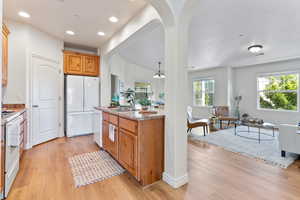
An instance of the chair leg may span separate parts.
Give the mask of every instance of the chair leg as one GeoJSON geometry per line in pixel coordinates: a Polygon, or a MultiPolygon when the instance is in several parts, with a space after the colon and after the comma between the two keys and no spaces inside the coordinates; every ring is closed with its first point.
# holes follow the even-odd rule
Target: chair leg
{"type": "Polygon", "coordinates": [[[203,125],[204,137],[206,134],[205,125],[204,127],[203,125]]]}
{"type": "Polygon", "coordinates": [[[227,128],[229,128],[230,122],[230,121],[229,119],[227,126],[227,128]]]}

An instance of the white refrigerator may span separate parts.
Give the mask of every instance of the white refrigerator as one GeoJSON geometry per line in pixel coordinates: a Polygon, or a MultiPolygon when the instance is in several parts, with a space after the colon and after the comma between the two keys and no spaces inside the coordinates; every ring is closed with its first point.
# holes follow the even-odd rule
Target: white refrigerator
{"type": "Polygon", "coordinates": [[[68,137],[90,134],[94,132],[95,125],[96,121],[95,120],[95,116],[100,115],[95,111],[94,107],[99,105],[99,101],[100,87],[99,78],[95,77],[79,76],[68,75],[66,78],[66,111],[67,115],[66,116],[67,124],[66,133],[68,137]]]}

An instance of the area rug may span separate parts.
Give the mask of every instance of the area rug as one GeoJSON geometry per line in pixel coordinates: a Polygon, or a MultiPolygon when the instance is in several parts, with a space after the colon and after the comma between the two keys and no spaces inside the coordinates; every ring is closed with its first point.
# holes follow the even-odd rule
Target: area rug
{"type": "MultiPolygon", "coordinates": [[[[202,141],[219,146],[227,150],[245,155],[247,156],[265,161],[266,163],[278,166],[282,168],[286,168],[294,162],[298,158],[297,154],[287,153],[285,158],[281,157],[281,151],[279,148],[278,136],[278,132],[275,130],[275,138],[272,137],[272,132],[268,130],[261,130],[268,135],[261,134],[261,140],[267,140],[260,143],[256,140],[246,138],[234,135],[234,128],[230,128],[232,129],[221,130],[206,136],[201,136],[191,135],[191,140],[198,140],[202,141]]],[[[258,138],[258,134],[256,133],[257,129],[250,128],[250,133],[246,132],[241,132],[240,135],[252,138],[258,138]]],[[[240,126],[242,127],[238,127],[238,130],[247,131],[247,127],[240,126]]]]}
{"type": "Polygon", "coordinates": [[[84,186],[90,184],[101,181],[114,176],[122,174],[125,170],[105,151],[99,151],[77,155],[69,158],[69,162],[76,187],[84,186]]]}

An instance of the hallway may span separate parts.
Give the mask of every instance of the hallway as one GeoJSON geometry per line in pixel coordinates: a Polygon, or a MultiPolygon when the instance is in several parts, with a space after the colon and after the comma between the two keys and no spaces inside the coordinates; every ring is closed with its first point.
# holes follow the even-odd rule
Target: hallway
{"type": "Polygon", "coordinates": [[[135,200],[148,199],[200,199],[217,200],[222,199],[239,200],[243,196],[243,200],[264,199],[269,199],[276,200],[287,199],[296,200],[300,195],[300,186],[296,183],[300,181],[300,162],[298,161],[287,170],[283,170],[243,156],[229,152],[215,146],[193,141],[189,141],[189,170],[190,180],[189,184],[179,189],[175,190],[162,181],[149,187],[144,189],[132,178],[126,173],[120,176],[116,176],[110,179],[83,187],[75,188],[72,177],[67,158],[74,155],[98,150],[98,147],[94,143],[91,136],[84,136],[70,139],[62,138],[37,146],[26,152],[21,163],[21,169],[10,193],[8,200],[64,200],[68,199],[77,200],[92,200],[101,199],[106,200],[131,199],[135,200]]]}

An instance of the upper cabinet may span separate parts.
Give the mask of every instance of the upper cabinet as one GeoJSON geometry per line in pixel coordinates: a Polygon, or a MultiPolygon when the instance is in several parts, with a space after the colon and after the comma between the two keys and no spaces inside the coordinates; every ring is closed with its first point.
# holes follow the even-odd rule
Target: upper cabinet
{"type": "Polygon", "coordinates": [[[8,80],[8,39],[9,31],[5,24],[3,24],[2,27],[2,86],[7,86],[8,80]]]}
{"type": "Polygon", "coordinates": [[[95,55],[85,54],[69,51],[64,51],[64,72],[65,74],[74,75],[93,76],[99,76],[100,67],[99,62],[100,64],[100,57],[95,55]]]}

